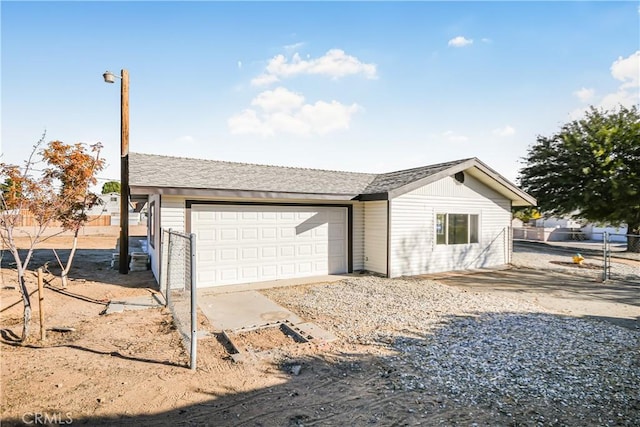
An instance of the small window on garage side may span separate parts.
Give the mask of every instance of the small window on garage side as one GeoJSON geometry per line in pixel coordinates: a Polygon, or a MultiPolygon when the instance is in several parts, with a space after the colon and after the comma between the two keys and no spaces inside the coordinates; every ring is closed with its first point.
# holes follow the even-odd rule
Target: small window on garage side
{"type": "Polygon", "coordinates": [[[148,217],[148,224],[150,243],[149,241],[150,246],[155,248],[155,226],[156,218],[155,207],[155,201],[149,204],[148,217]]]}
{"type": "Polygon", "coordinates": [[[446,244],[446,214],[437,214],[436,223],[436,240],[437,244],[446,244]]]}
{"type": "Polygon", "coordinates": [[[475,214],[458,214],[452,213],[442,214],[436,214],[436,244],[440,245],[444,244],[451,245],[477,243],[479,242],[479,215],[475,214]]]}

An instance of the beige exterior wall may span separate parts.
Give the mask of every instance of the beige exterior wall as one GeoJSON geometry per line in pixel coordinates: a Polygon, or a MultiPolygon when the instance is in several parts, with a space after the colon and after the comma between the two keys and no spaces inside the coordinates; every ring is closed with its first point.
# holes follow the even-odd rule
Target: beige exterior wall
{"type": "Polygon", "coordinates": [[[454,179],[448,177],[393,199],[391,206],[391,251],[390,255],[391,263],[390,276],[393,277],[486,267],[502,265],[510,262],[510,248],[508,230],[511,220],[510,201],[468,175],[463,185],[454,179]],[[466,214],[479,214],[479,244],[444,245],[437,245],[435,239],[435,221],[437,213],[466,214]]]}
{"type": "Polygon", "coordinates": [[[352,238],[353,250],[353,270],[356,271],[361,270],[365,268],[364,257],[365,248],[364,241],[365,234],[364,219],[364,203],[355,203],[353,206],[353,234],[352,238]]]}
{"type": "Polygon", "coordinates": [[[369,202],[364,202],[364,268],[369,271],[387,275],[387,201],[371,201],[369,202]]]}

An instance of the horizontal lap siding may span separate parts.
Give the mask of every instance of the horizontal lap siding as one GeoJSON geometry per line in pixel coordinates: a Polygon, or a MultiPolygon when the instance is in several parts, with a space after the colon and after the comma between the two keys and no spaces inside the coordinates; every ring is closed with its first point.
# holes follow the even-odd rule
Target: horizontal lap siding
{"type": "Polygon", "coordinates": [[[185,198],[172,196],[163,196],[162,199],[161,215],[162,221],[162,228],[167,229],[171,229],[177,232],[185,232],[185,198]]]}
{"type": "Polygon", "coordinates": [[[361,270],[365,268],[364,261],[364,204],[362,203],[355,203],[353,206],[353,226],[352,233],[353,241],[352,239],[353,251],[353,270],[356,271],[361,270]]]}
{"type": "Polygon", "coordinates": [[[387,201],[373,201],[371,202],[364,202],[364,232],[365,236],[364,243],[364,268],[369,271],[375,272],[386,275],[387,273],[387,201]]]}
{"type": "Polygon", "coordinates": [[[508,240],[506,235],[511,218],[510,209],[510,201],[471,177],[467,175],[464,184],[457,183],[453,178],[445,178],[392,200],[391,227],[391,276],[413,275],[502,265],[510,261],[508,240]],[[435,245],[435,216],[439,213],[479,214],[480,218],[480,244],[458,245],[435,245]]]}

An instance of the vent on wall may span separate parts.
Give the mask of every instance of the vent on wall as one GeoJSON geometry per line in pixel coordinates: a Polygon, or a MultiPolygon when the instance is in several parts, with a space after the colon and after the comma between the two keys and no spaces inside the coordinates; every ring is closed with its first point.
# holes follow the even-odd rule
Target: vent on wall
{"type": "Polygon", "coordinates": [[[463,172],[459,172],[455,174],[454,177],[457,182],[461,184],[464,183],[465,177],[464,173],[463,172]]]}

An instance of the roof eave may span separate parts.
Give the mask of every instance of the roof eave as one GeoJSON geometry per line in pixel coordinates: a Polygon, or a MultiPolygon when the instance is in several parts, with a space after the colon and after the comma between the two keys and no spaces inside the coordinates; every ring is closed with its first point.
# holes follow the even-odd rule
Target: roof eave
{"type": "Polygon", "coordinates": [[[469,159],[463,162],[462,162],[436,173],[394,189],[389,192],[389,198],[395,198],[407,193],[444,178],[453,175],[458,172],[463,171],[473,166],[476,159],[469,159]]]}
{"type": "Polygon", "coordinates": [[[183,187],[165,187],[130,185],[130,193],[133,195],[147,195],[152,194],[178,196],[193,197],[234,198],[273,199],[298,199],[321,200],[353,200],[357,198],[358,194],[311,193],[289,192],[283,192],[248,190],[222,189],[185,188],[183,187]]]}
{"type": "Polygon", "coordinates": [[[490,178],[488,185],[492,188],[511,200],[513,206],[536,206],[537,202],[535,198],[522,190],[485,164],[477,158],[471,158],[434,174],[389,191],[389,198],[395,198],[424,186],[460,172],[475,168],[480,171],[486,176],[490,178]]]}

